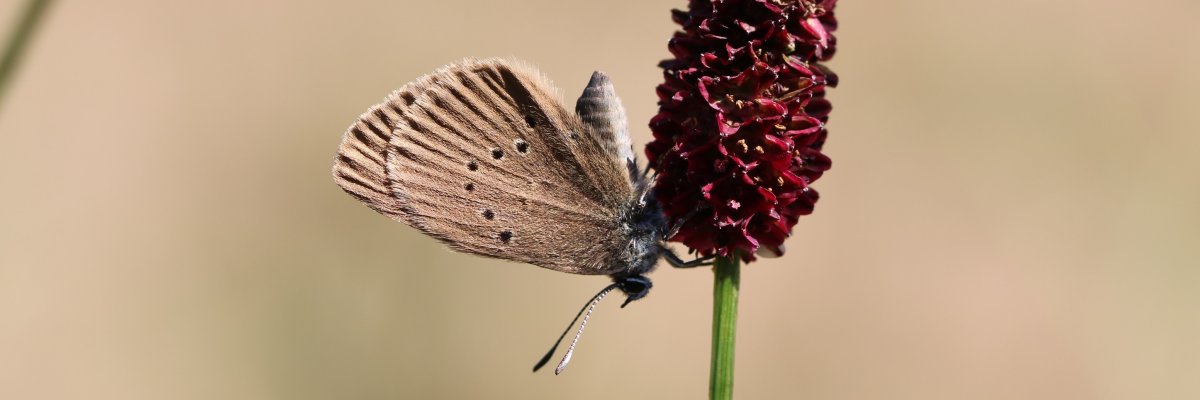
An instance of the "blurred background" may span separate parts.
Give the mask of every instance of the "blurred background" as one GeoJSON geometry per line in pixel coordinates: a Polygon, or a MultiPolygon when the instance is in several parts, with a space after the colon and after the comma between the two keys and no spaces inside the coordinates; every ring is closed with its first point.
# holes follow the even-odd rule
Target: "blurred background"
{"type": "MultiPolygon", "coordinates": [[[[0,109],[0,399],[350,399],[701,398],[707,394],[711,293],[710,271],[659,269],[651,296],[622,310],[615,301],[599,306],[569,370],[563,376],[528,371],[582,303],[608,281],[452,253],[414,230],[375,213],[335,187],[329,169],[342,133],[358,114],[407,81],[462,57],[516,56],[541,67],[573,99],[595,68],[611,73],[628,109],[637,144],[645,144],[667,40],[675,29],[668,12],[686,1],[354,1],[62,1],[51,6],[0,109]]],[[[840,75],[827,150],[835,166],[816,186],[823,195],[816,213],[798,223],[786,257],[754,263],[743,270],[736,390],[740,399],[1200,399],[1200,87],[1200,3],[1178,0],[977,2],[917,0],[901,2],[841,2],[838,56],[829,65],[840,75]]],[[[0,3],[0,24],[15,21],[22,1],[0,3]]]]}

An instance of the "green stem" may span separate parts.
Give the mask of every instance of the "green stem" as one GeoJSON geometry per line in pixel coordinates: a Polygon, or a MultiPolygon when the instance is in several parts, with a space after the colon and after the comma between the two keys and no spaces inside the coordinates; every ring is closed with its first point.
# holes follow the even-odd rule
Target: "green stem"
{"type": "Polygon", "coordinates": [[[15,72],[17,64],[45,11],[51,0],[29,0],[19,15],[17,24],[9,37],[0,62],[0,106],[2,106],[4,95],[15,72]]]}
{"type": "Polygon", "coordinates": [[[737,256],[717,258],[714,268],[715,281],[714,286],[712,354],[710,376],[710,400],[725,400],[732,399],[734,378],[734,356],[740,268],[737,256]]]}

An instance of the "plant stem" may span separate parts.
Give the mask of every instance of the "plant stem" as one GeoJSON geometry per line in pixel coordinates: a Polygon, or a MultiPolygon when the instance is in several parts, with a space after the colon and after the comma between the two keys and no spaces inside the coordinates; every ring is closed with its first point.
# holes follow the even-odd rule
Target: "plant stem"
{"type": "Polygon", "coordinates": [[[51,0],[29,0],[19,14],[17,24],[8,38],[3,54],[0,58],[0,106],[2,106],[4,95],[12,78],[15,74],[16,66],[22,54],[47,7],[51,0]]]}
{"type": "Polygon", "coordinates": [[[714,268],[714,285],[712,354],[710,376],[710,400],[725,400],[732,399],[734,378],[734,356],[738,297],[740,274],[739,260],[735,254],[729,257],[721,257],[716,260],[714,268]]]}

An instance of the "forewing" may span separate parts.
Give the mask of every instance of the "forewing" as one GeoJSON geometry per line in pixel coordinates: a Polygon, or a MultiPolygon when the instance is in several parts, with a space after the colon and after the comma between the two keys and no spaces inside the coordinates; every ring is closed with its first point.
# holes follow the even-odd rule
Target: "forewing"
{"type": "Polygon", "coordinates": [[[620,214],[632,198],[632,186],[623,169],[611,160],[591,128],[562,105],[552,84],[533,68],[500,59],[454,64],[416,82],[422,92],[408,106],[397,108],[397,123],[388,148],[387,177],[400,219],[461,251],[533,264],[560,271],[584,274],[610,274],[622,269],[614,257],[629,244],[619,225],[620,214]]]}

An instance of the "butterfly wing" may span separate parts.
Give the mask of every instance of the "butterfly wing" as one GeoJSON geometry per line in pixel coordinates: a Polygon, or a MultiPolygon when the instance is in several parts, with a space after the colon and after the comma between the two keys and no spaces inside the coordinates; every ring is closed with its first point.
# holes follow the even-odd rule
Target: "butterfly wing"
{"type": "MultiPolygon", "coordinates": [[[[628,247],[628,236],[623,234],[620,219],[632,196],[632,183],[610,157],[589,126],[563,106],[550,82],[532,68],[502,60],[467,61],[441,69],[395,92],[383,103],[370,111],[346,134],[360,154],[376,154],[381,136],[362,135],[372,140],[360,140],[354,128],[361,125],[391,127],[384,163],[386,170],[382,180],[337,178],[340,185],[373,208],[408,223],[459,251],[529,263],[559,271],[583,274],[609,274],[622,270],[615,256],[628,247]],[[378,195],[380,182],[386,186],[391,198],[378,195]]],[[[376,159],[371,158],[371,174],[378,173],[376,159]]]]}
{"type": "Polygon", "coordinates": [[[391,185],[387,175],[387,157],[389,144],[395,134],[401,117],[423,92],[425,87],[431,86],[436,81],[436,76],[428,76],[423,79],[408,84],[393,92],[385,98],[383,102],[372,107],[360,116],[345,132],[334,163],[333,174],[335,182],[349,194],[378,212],[400,221],[404,221],[402,206],[396,197],[392,194],[391,185]]]}
{"type": "Polygon", "coordinates": [[[640,178],[635,155],[629,134],[626,113],[622,104],[609,77],[600,71],[595,71],[592,76],[586,88],[576,103],[576,112],[586,124],[592,127],[591,131],[595,136],[595,140],[599,142],[614,162],[627,170],[632,180],[636,181],[640,178]]]}

